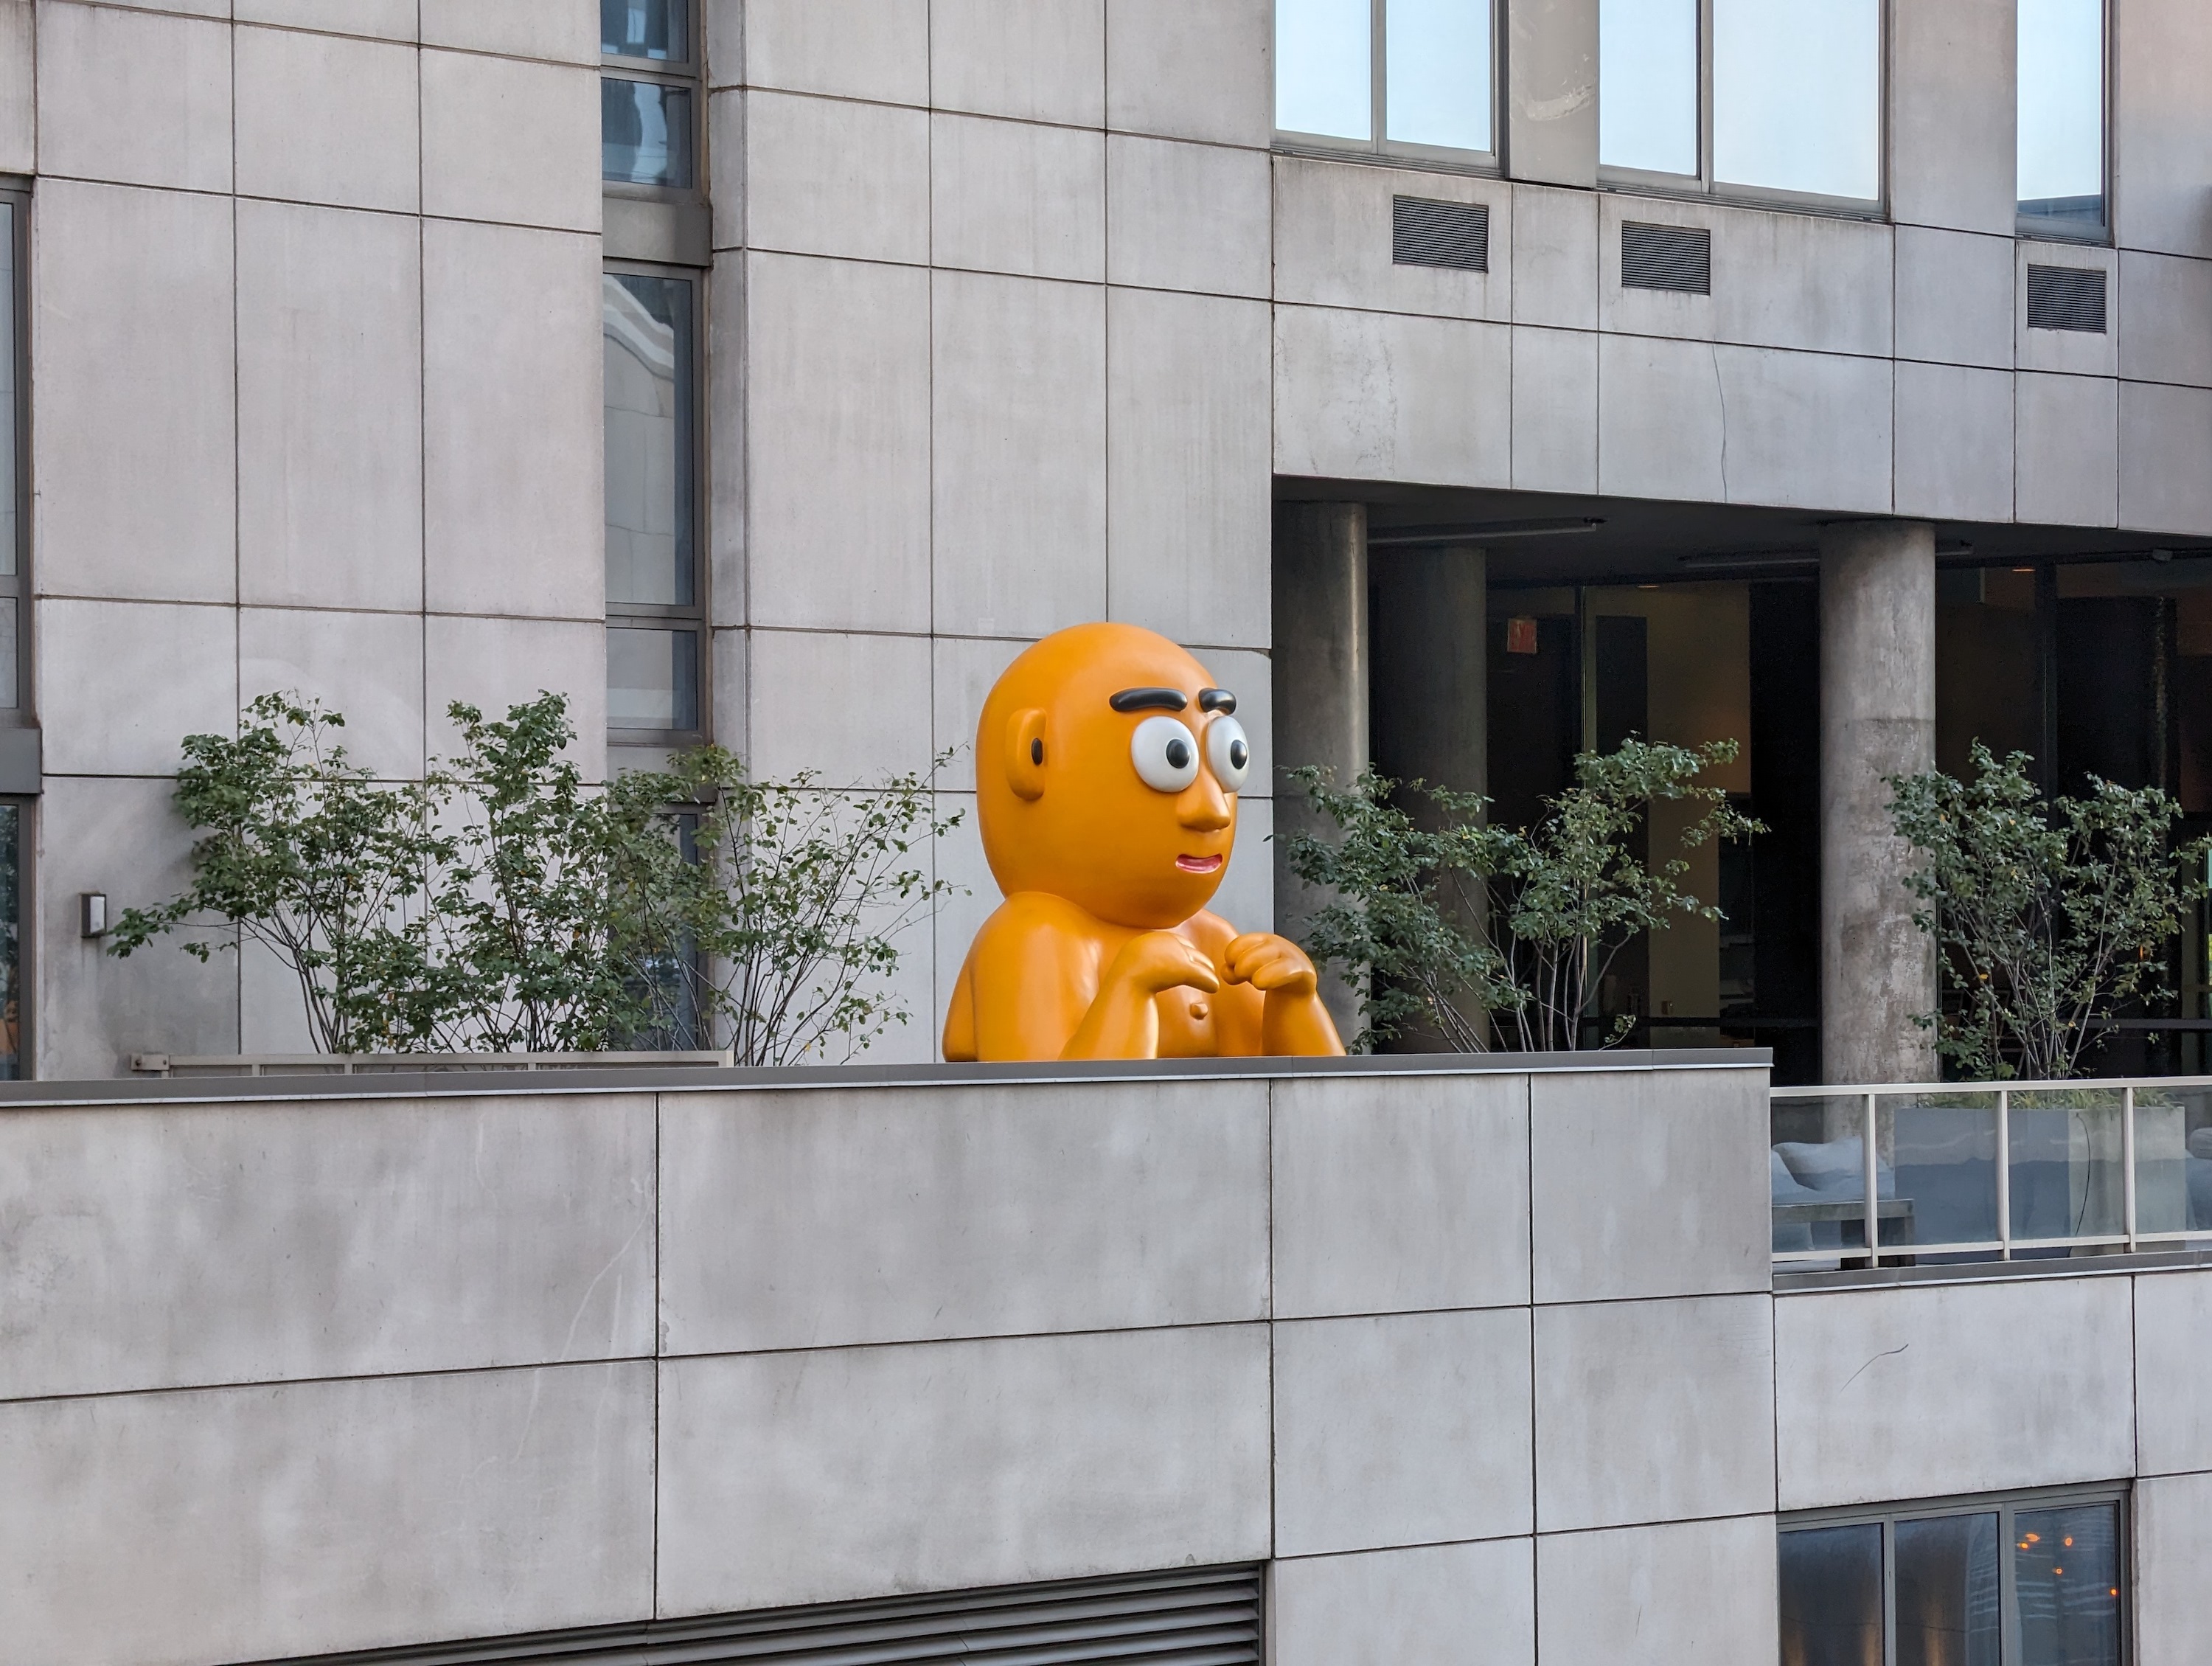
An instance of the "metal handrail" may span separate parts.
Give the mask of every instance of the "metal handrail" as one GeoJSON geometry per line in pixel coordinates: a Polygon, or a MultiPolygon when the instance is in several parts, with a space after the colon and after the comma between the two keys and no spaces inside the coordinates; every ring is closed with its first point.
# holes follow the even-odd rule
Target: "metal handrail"
{"type": "MultiPolygon", "coordinates": [[[[1777,1266],[1863,1260],[1869,1266],[1932,1254],[1948,1257],[1983,1256],[2009,1262],[2020,1252],[2061,1250],[2141,1250],[2146,1243],[2163,1246],[2212,1239],[2212,1222],[2200,1228],[2187,1221],[2179,1231],[2143,1231],[2139,1200],[2139,1094],[2199,1091],[2212,1098],[2212,1075],[1967,1083],[1858,1084],[1771,1089],[1772,1103],[1858,1099],[1863,1246],[1835,1246],[1773,1252],[1777,1266]],[[1994,1102],[1994,1177],[1996,1237],[1986,1240],[1920,1241],[1915,1219],[1911,1240],[1884,1243],[1881,1183],[1880,1111],[1884,1102],[1938,1097],[1994,1102]],[[2118,1097],[2121,1231],[2018,1237],[2014,1219],[2012,1116],[2014,1096],[2085,1092],[2118,1097]]],[[[1903,1216],[1906,1212],[1893,1204],[1891,1214],[1903,1216]]],[[[2184,1162],[2212,1161],[2184,1155],[2184,1162]]]]}

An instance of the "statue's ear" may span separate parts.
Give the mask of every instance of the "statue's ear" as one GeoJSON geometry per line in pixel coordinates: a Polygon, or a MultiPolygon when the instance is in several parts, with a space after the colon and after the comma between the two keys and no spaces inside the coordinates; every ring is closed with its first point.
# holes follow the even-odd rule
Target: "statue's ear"
{"type": "Polygon", "coordinates": [[[1006,739],[1005,769],[1009,787],[1019,797],[1029,801],[1040,798],[1044,791],[1045,767],[1047,762],[1046,713],[1039,708],[1025,708],[1014,712],[1008,720],[1006,739]]]}

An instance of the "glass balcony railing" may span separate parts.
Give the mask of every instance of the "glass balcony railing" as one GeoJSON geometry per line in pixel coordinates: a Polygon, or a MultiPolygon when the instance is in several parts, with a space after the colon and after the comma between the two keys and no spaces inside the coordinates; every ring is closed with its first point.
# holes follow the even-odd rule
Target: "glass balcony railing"
{"type": "Polygon", "coordinates": [[[1772,1094],[1770,1165],[1774,1258],[1778,1270],[1809,1271],[1874,1266],[2082,1257],[2212,1245],[2212,1078],[1989,1085],[1776,1089],[1772,1094]]]}

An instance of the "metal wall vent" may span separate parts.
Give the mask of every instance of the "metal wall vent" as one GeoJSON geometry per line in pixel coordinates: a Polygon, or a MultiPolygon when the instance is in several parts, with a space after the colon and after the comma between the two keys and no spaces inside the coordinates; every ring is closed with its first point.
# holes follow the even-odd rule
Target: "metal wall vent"
{"type": "Polygon", "coordinates": [[[324,1658],[321,1666],[341,1661],[363,1666],[1258,1666],[1261,1660],[1260,1570],[1243,1566],[1000,1588],[945,1595],[758,1611],[751,1614],[531,1636],[424,1649],[398,1649],[324,1658]]]}
{"type": "Polygon", "coordinates": [[[1711,295],[1711,234],[1707,228],[1624,221],[1621,237],[1621,280],[1623,287],[1701,295],[1711,295]]]}
{"type": "Polygon", "coordinates": [[[1393,264],[1440,267],[1486,273],[1488,269],[1488,205],[1401,197],[1394,197],[1393,234],[1393,264]]]}
{"type": "Polygon", "coordinates": [[[2107,333],[2106,274],[2103,270],[2029,264],[2027,270],[2029,328],[2102,334],[2107,333]]]}

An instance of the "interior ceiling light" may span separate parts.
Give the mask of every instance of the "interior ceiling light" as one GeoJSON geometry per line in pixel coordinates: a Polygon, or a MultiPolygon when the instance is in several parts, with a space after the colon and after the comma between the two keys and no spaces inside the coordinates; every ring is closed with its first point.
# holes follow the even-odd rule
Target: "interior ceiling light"
{"type": "Polygon", "coordinates": [[[1395,526],[1370,529],[1367,540],[1370,549],[1449,544],[1486,544],[1510,539],[1583,535],[1594,532],[1606,524],[1603,518],[1578,516],[1494,522],[1395,526]]]}

